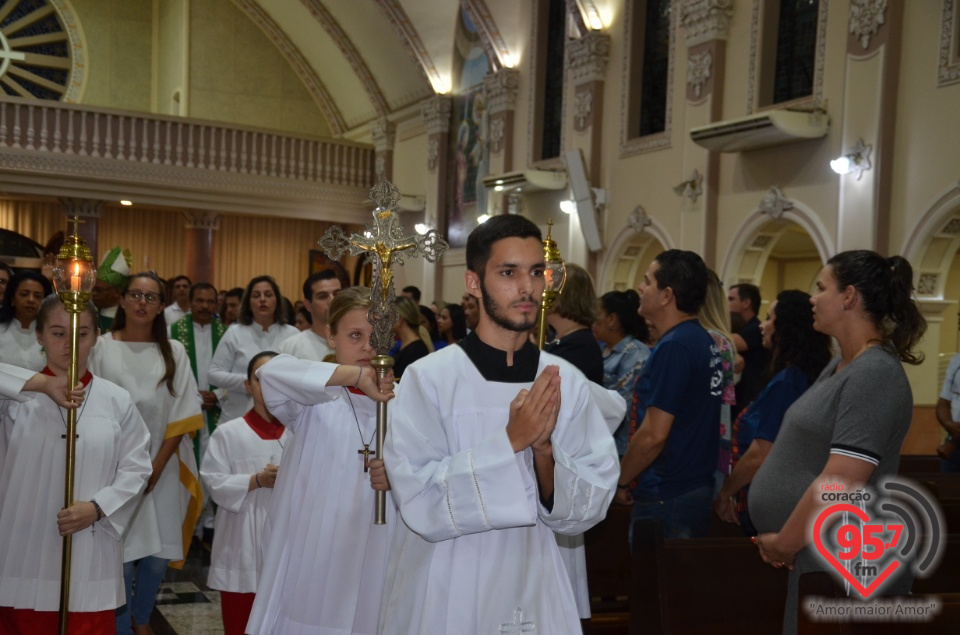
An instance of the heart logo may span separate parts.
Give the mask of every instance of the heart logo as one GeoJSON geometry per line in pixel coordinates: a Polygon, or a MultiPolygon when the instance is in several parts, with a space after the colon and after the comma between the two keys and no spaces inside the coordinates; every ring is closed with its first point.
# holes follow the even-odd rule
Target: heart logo
{"type": "MultiPolygon", "coordinates": [[[[901,563],[895,559],[888,563],[886,567],[878,574],[871,584],[865,587],[843,564],[834,553],[829,550],[829,546],[823,543],[822,528],[827,519],[835,513],[847,512],[853,514],[866,523],[871,519],[864,511],[857,507],[849,504],[836,504],[827,508],[818,516],[814,525],[813,533],[814,543],[819,553],[839,572],[842,577],[866,599],[870,597],[888,577],[898,569],[901,563]]],[[[884,545],[880,541],[879,546],[882,553],[884,545]]],[[[878,554],[871,559],[879,558],[878,554]]]]}

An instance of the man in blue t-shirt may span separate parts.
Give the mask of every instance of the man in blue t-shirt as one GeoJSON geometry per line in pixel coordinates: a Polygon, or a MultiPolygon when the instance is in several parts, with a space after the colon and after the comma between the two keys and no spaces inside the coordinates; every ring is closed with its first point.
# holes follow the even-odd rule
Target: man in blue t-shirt
{"type": "Polygon", "coordinates": [[[636,520],[653,520],[662,523],[665,538],[690,538],[706,536],[709,524],[716,459],[719,447],[719,427],[723,372],[722,360],[712,338],[696,319],[705,298],[708,281],[707,268],[699,256],[691,251],[669,250],[662,253],[651,263],[638,290],[641,296],[640,314],[654,325],[661,337],[635,383],[635,408],[644,412],[621,463],[621,475],[618,485],[617,502],[633,504],[631,527],[636,520]],[[637,483],[630,492],[630,483],[634,479],[637,483]]]}

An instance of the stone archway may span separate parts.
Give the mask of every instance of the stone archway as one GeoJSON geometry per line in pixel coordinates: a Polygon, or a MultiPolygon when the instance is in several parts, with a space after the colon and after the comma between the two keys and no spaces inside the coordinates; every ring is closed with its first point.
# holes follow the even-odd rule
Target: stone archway
{"type": "MultiPolygon", "coordinates": [[[[960,295],[960,208],[960,183],[954,183],[943,191],[928,207],[907,238],[901,251],[902,256],[908,260],[913,268],[916,296],[927,323],[927,330],[919,347],[927,358],[921,366],[905,366],[914,391],[914,401],[918,406],[935,404],[950,356],[960,348],[957,332],[958,320],[956,309],[960,295]]],[[[936,429],[935,421],[929,426],[936,429]]]]}
{"type": "Polygon", "coordinates": [[[649,217],[641,206],[637,206],[628,219],[626,226],[618,235],[606,252],[597,277],[597,293],[602,294],[608,291],[635,288],[645,271],[648,264],[663,250],[675,248],[674,241],[659,223],[649,217]]]}
{"type": "Polygon", "coordinates": [[[747,282],[759,285],[768,260],[779,239],[795,226],[799,227],[811,240],[823,264],[836,253],[835,244],[819,217],[808,207],[801,202],[785,198],[778,188],[772,188],[754,213],[746,219],[733,239],[724,259],[719,275],[728,284],[747,282]]]}
{"type": "Polygon", "coordinates": [[[901,252],[902,256],[910,262],[914,270],[914,281],[919,300],[943,300],[946,283],[956,254],[960,246],[960,183],[956,183],[945,191],[929,206],[905,242],[901,252]]]}

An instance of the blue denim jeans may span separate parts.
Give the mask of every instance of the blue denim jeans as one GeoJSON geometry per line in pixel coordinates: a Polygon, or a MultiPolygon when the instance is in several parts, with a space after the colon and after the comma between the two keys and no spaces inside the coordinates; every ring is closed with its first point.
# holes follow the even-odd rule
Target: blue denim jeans
{"type": "Polygon", "coordinates": [[[633,524],[639,520],[656,520],[663,526],[664,539],[677,538],[684,539],[706,537],[709,528],[714,486],[709,485],[691,491],[668,500],[648,501],[635,501],[632,509],[629,535],[630,545],[633,545],[633,524]]]}
{"type": "Polygon", "coordinates": [[[126,604],[116,610],[116,629],[117,635],[132,635],[131,614],[134,623],[141,625],[149,624],[150,617],[155,605],[158,590],[170,561],[152,556],[138,560],[124,563],[124,575],[126,604]]]}

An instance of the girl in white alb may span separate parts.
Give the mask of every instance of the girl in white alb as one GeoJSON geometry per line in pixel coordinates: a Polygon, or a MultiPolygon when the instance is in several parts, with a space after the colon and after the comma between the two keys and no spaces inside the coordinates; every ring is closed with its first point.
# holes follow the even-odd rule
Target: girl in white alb
{"type": "Polygon", "coordinates": [[[215,534],[207,586],[221,591],[221,604],[225,635],[243,635],[257,587],[261,550],[261,537],[284,447],[290,443],[292,434],[271,415],[264,404],[259,381],[254,372],[278,354],[268,351],[256,355],[249,364],[246,384],[254,402],[254,408],[241,418],[220,423],[211,437],[201,467],[201,476],[218,508],[216,516],[215,534]]]}
{"type": "Polygon", "coordinates": [[[7,635],[31,635],[57,632],[63,535],[72,535],[72,550],[68,628],[70,633],[113,633],[115,609],[125,603],[122,564],[122,541],[152,470],[148,450],[149,432],[126,390],[87,371],[87,357],[97,338],[97,313],[92,304],[80,316],[78,363],[81,389],[67,392],[67,373],[70,357],[70,318],[57,295],[46,297],[37,316],[37,335],[46,352],[47,364],[40,373],[0,363],[0,537],[0,633],[7,635]],[[74,503],[64,510],[66,407],[78,409],[74,503]]]}
{"type": "Polygon", "coordinates": [[[382,461],[369,458],[375,435],[377,402],[392,398],[392,374],[378,381],[369,360],[376,354],[370,343],[372,328],[366,317],[370,306],[369,288],[353,287],[339,292],[330,305],[328,338],[335,351],[340,365],[296,359],[285,354],[268,361],[258,372],[266,406],[294,435],[284,454],[264,531],[263,568],[246,633],[259,634],[296,633],[300,635],[372,635],[376,633],[388,548],[396,517],[392,499],[388,494],[386,525],[373,525],[375,490],[389,489],[382,461]]]}

